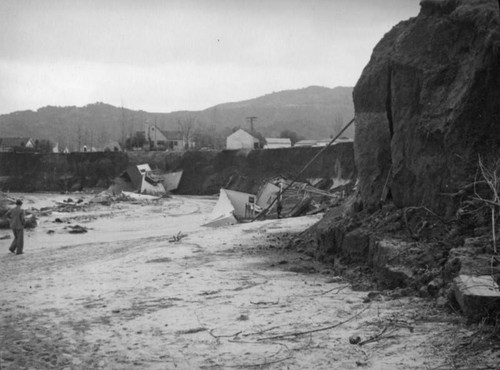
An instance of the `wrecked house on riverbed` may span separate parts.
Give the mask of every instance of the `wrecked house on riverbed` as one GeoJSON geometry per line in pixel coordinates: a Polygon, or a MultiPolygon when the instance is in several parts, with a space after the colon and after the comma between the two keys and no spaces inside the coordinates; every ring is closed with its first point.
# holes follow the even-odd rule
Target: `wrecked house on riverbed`
{"type": "Polygon", "coordinates": [[[323,191],[307,183],[301,182],[294,182],[282,177],[276,177],[276,178],[266,181],[260,188],[256,195],[222,188],[220,194],[218,201],[210,217],[211,221],[204,225],[214,227],[224,226],[261,219],[277,217],[276,201],[279,196],[282,204],[281,216],[285,217],[297,217],[306,214],[312,214],[320,212],[326,209],[328,205],[338,201],[343,197],[343,193],[323,191]]]}
{"type": "Polygon", "coordinates": [[[130,165],[119,177],[115,179],[109,190],[116,194],[125,191],[133,192],[150,195],[162,195],[168,192],[176,190],[178,187],[184,171],[179,171],[163,174],[156,170],[152,170],[148,164],[141,164],[139,165],[130,165]]]}
{"type": "Polygon", "coordinates": [[[211,221],[204,225],[205,226],[217,227],[231,225],[247,220],[252,219],[260,209],[255,207],[256,201],[256,196],[252,194],[231,190],[221,188],[220,195],[211,215],[211,221]]]}
{"type": "Polygon", "coordinates": [[[181,171],[171,172],[162,175],[163,181],[162,179],[163,185],[164,187],[167,192],[170,192],[178,189],[183,173],[182,169],[181,171]]]}
{"type": "MultiPolygon", "coordinates": [[[[267,181],[259,190],[257,197],[257,204],[265,211],[265,215],[272,218],[277,216],[276,207],[276,203],[272,204],[281,192],[281,198],[282,208],[281,215],[284,217],[295,217],[307,214],[317,213],[323,211],[327,206],[337,202],[345,196],[345,190],[336,188],[329,191],[322,190],[318,187],[313,185],[309,182],[291,182],[293,181],[280,176],[267,181]]],[[[321,185],[320,181],[313,184],[321,185]]]]}
{"type": "Polygon", "coordinates": [[[162,183],[162,177],[153,172],[148,164],[143,164],[139,165],[130,165],[118,178],[114,180],[114,184],[110,188],[111,191],[116,194],[125,191],[137,192],[141,194],[156,195],[161,195],[166,193],[165,189],[162,183]]]}

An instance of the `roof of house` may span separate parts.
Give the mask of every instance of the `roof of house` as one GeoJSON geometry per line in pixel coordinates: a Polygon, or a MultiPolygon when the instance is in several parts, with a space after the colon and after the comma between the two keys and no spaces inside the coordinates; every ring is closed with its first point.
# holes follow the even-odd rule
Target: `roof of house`
{"type": "Polygon", "coordinates": [[[113,140],[109,141],[104,145],[104,149],[109,148],[107,149],[111,149],[118,148],[116,149],[121,150],[121,146],[120,145],[117,141],[111,141],[113,140]]]}
{"type": "Polygon", "coordinates": [[[291,145],[291,142],[290,138],[265,138],[267,144],[286,144],[291,145]]]}
{"type": "Polygon", "coordinates": [[[30,138],[22,137],[7,137],[3,138],[0,138],[0,145],[6,147],[15,147],[24,146],[30,140],[32,140],[30,138]]]}
{"type": "Polygon", "coordinates": [[[302,140],[295,143],[295,146],[314,146],[317,142],[317,140],[302,140]]]}
{"type": "Polygon", "coordinates": [[[252,134],[245,130],[240,128],[241,129],[239,129],[227,137],[236,136],[242,135],[246,135],[245,134],[252,137],[254,142],[259,142],[259,139],[252,135],[252,134]]]}
{"type": "MultiPolygon", "coordinates": [[[[332,139],[320,139],[322,140],[317,140],[315,146],[326,146],[330,143],[332,139]]],[[[339,143],[346,142],[353,142],[353,139],[352,139],[345,137],[340,137],[333,142],[334,145],[339,143]]]]}
{"type": "Polygon", "coordinates": [[[168,140],[183,140],[184,136],[182,131],[168,131],[162,130],[162,132],[167,139],[168,140]]]}
{"type": "Polygon", "coordinates": [[[316,140],[315,146],[326,146],[333,140],[329,139],[319,139],[321,140],[316,140]]]}

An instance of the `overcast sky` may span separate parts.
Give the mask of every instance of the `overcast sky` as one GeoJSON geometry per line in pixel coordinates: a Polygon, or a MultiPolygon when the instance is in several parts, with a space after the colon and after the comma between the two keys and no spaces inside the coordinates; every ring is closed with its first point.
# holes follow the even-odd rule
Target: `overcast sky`
{"type": "Polygon", "coordinates": [[[118,106],[154,112],[169,112],[179,110],[200,110],[221,103],[248,99],[276,91],[317,85],[329,87],[355,85],[378,40],[398,22],[418,15],[420,0],[124,0],[0,0],[0,113],[29,109],[35,110],[46,105],[74,105],[81,106],[99,101],[118,106]]]}

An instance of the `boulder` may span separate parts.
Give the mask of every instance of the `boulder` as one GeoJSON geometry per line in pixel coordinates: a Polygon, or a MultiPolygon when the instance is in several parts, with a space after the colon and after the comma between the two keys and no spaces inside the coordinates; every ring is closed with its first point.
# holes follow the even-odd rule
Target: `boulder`
{"type": "Polygon", "coordinates": [[[500,310],[500,292],[498,284],[493,279],[490,275],[477,276],[465,275],[460,275],[454,279],[453,291],[456,299],[465,315],[472,319],[476,320],[487,317],[500,310]]]}
{"type": "Polygon", "coordinates": [[[445,275],[448,279],[457,277],[459,275],[487,275],[500,276],[500,266],[496,258],[488,254],[479,254],[473,249],[465,247],[458,247],[450,250],[448,260],[445,266],[445,275]]]}
{"type": "Polygon", "coordinates": [[[500,88],[500,38],[499,5],[497,0],[422,0],[419,16],[397,24],[378,44],[353,91],[356,125],[354,149],[359,179],[359,187],[364,206],[376,210],[386,195],[391,196],[398,207],[413,206],[425,206],[443,215],[451,216],[457,208],[455,198],[442,194],[457,192],[475,176],[479,154],[486,160],[498,159],[500,144],[500,88]]]}
{"type": "Polygon", "coordinates": [[[402,266],[396,266],[386,265],[380,267],[375,270],[375,277],[376,277],[379,289],[389,289],[404,288],[408,286],[414,278],[413,274],[410,268],[402,266]]]}
{"type": "Polygon", "coordinates": [[[370,241],[370,237],[369,233],[360,229],[356,229],[346,234],[342,243],[342,251],[349,261],[350,262],[359,262],[364,263],[368,262],[368,256],[370,241]]]}
{"type": "Polygon", "coordinates": [[[369,253],[371,257],[371,264],[375,269],[383,267],[387,264],[391,264],[395,265],[402,262],[402,254],[408,247],[408,243],[404,241],[397,239],[387,238],[383,238],[385,239],[376,240],[370,243],[370,249],[369,253]]]}

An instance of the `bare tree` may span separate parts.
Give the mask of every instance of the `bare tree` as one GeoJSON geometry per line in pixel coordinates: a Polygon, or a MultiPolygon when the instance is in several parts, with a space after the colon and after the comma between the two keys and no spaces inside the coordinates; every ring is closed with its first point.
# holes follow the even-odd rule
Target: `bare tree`
{"type": "Polygon", "coordinates": [[[184,145],[184,149],[188,149],[189,148],[189,144],[192,140],[193,133],[195,125],[195,120],[190,116],[186,116],[185,118],[177,120],[177,124],[179,128],[179,129],[182,133],[183,139],[185,143],[184,145]]]}
{"type": "Polygon", "coordinates": [[[77,150],[78,152],[81,151],[82,139],[82,129],[80,124],[78,124],[77,129],[77,146],[78,144],[77,150]]]}
{"type": "Polygon", "coordinates": [[[126,132],[127,121],[127,117],[126,117],[123,105],[123,103],[122,102],[121,111],[121,139],[120,144],[122,148],[125,148],[126,132]]]}

